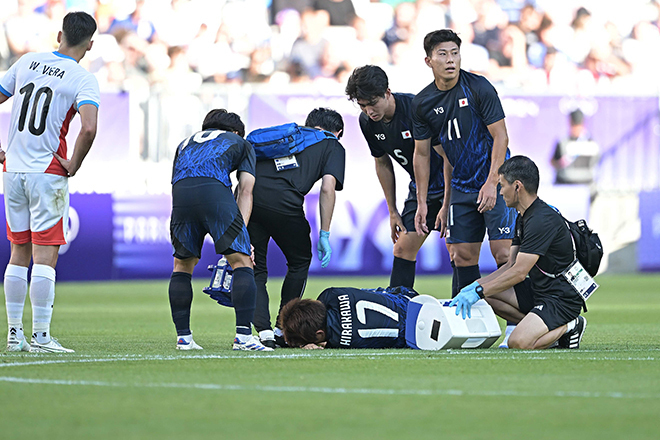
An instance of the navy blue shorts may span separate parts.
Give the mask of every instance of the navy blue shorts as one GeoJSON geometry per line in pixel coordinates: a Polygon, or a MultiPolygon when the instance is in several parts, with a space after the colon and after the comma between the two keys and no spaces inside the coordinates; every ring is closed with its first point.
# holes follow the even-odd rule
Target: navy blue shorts
{"type": "MultiPolygon", "coordinates": [[[[401,214],[402,220],[405,227],[408,232],[415,232],[415,216],[418,206],[416,193],[415,189],[411,187],[409,191],[409,195],[404,204],[404,208],[401,214]]],[[[428,209],[427,216],[427,226],[429,231],[436,230],[435,225],[437,216],[442,206],[444,196],[444,192],[439,192],[441,193],[427,195],[427,205],[428,209]]]]}
{"type": "Polygon", "coordinates": [[[249,235],[243,219],[230,189],[217,180],[212,178],[199,177],[183,179],[172,186],[172,212],[170,228],[171,240],[174,251],[174,257],[181,259],[195,257],[200,258],[203,244],[206,234],[212,235],[216,254],[228,254],[239,252],[247,255],[251,254],[249,235]]]}
{"type": "Polygon", "coordinates": [[[515,209],[507,207],[499,191],[500,188],[498,184],[496,205],[493,209],[482,214],[478,210],[478,193],[464,193],[452,187],[451,202],[449,214],[447,237],[447,243],[481,243],[485,236],[486,230],[490,240],[512,239],[514,235],[515,223],[517,214],[515,209]]]}
{"type": "Polygon", "coordinates": [[[514,286],[514,289],[518,303],[520,312],[525,314],[533,313],[537,314],[551,331],[567,323],[576,318],[580,315],[582,308],[582,301],[576,294],[574,298],[555,297],[548,295],[537,295],[534,293],[530,279],[526,278],[524,281],[514,286]]]}

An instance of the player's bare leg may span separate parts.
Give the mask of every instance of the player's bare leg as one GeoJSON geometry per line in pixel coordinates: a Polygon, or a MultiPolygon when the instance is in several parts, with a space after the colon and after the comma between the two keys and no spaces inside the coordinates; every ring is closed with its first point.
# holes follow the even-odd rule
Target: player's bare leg
{"type": "Polygon", "coordinates": [[[529,313],[519,322],[509,339],[509,347],[521,349],[543,349],[547,348],[561,337],[567,331],[567,326],[564,325],[553,330],[549,331],[547,326],[539,316],[534,313],[529,313]]]}

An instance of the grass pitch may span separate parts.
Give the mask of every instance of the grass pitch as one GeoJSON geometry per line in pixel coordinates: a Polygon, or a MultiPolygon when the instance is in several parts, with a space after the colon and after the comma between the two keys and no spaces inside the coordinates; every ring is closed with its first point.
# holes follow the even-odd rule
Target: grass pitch
{"type": "MultiPolygon", "coordinates": [[[[408,350],[283,350],[254,354],[230,351],[233,334],[233,310],[219,306],[200,291],[208,280],[196,281],[191,324],[196,338],[205,351],[181,352],[174,350],[175,334],[169,313],[167,282],[59,283],[52,329],[64,346],[76,349],[75,355],[0,354],[0,439],[289,439],[535,439],[657,439],[660,406],[660,275],[599,276],[600,289],[589,302],[588,325],[580,351],[554,350],[535,352],[492,349],[427,352],[408,350]]],[[[316,278],[309,281],[305,297],[314,297],[327,286],[375,287],[388,284],[386,278],[316,278]]],[[[419,277],[415,285],[419,292],[440,296],[451,289],[447,277],[419,277]]],[[[269,283],[271,297],[278,297],[280,284],[275,279],[269,283]]],[[[0,312],[0,329],[7,325],[3,301],[0,312]]],[[[23,322],[30,323],[29,304],[23,322]]]]}

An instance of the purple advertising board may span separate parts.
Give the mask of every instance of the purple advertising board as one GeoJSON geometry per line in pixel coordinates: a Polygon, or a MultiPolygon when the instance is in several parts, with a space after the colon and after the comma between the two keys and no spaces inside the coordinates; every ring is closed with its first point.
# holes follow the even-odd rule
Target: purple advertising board
{"type": "Polygon", "coordinates": [[[652,192],[641,192],[639,198],[639,215],[641,222],[641,236],[638,242],[638,266],[641,271],[660,271],[660,191],[654,191],[652,192]]]}

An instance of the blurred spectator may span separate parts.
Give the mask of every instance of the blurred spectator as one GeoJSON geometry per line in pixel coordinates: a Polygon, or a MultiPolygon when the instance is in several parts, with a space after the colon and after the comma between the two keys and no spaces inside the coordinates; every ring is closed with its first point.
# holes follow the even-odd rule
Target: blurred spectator
{"type": "Polygon", "coordinates": [[[322,10],[328,12],[330,19],[330,26],[350,26],[356,16],[355,9],[352,0],[312,0],[312,8],[316,10],[322,10]]]}
{"type": "Polygon", "coordinates": [[[152,42],[156,31],[155,27],[151,21],[144,17],[144,8],[145,0],[137,0],[134,11],[127,18],[119,19],[115,18],[111,23],[107,32],[109,33],[113,33],[120,29],[123,30],[132,32],[147,41],[152,42]]]}
{"type": "Polygon", "coordinates": [[[306,10],[312,8],[312,0],[272,0],[270,8],[270,24],[278,24],[279,19],[278,18],[282,13],[290,10],[295,11],[300,15],[306,10]]]}
{"type": "Polygon", "coordinates": [[[7,42],[10,53],[10,57],[9,64],[11,64],[22,55],[28,52],[36,52],[52,50],[56,48],[56,40],[52,41],[48,38],[51,36],[51,23],[46,15],[34,13],[31,0],[18,0],[18,5],[17,12],[8,18],[5,24],[5,29],[7,42]]]}
{"type": "Polygon", "coordinates": [[[324,31],[330,24],[329,15],[327,11],[318,11],[306,10],[301,17],[302,35],[293,44],[289,61],[289,74],[295,77],[298,82],[307,78],[312,79],[320,75],[321,60],[328,42],[323,36],[324,31]]]}
{"type": "Polygon", "coordinates": [[[412,38],[417,16],[417,10],[414,3],[406,2],[397,5],[394,11],[394,21],[392,27],[386,31],[383,40],[386,44],[389,47],[398,42],[409,42],[412,38]]]}
{"type": "Polygon", "coordinates": [[[489,69],[489,55],[487,50],[482,46],[473,43],[474,39],[474,30],[470,23],[455,23],[452,27],[462,40],[460,51],[461,51],[461,68],[468,71],[481,74],[486,74],[489,69]]]}

